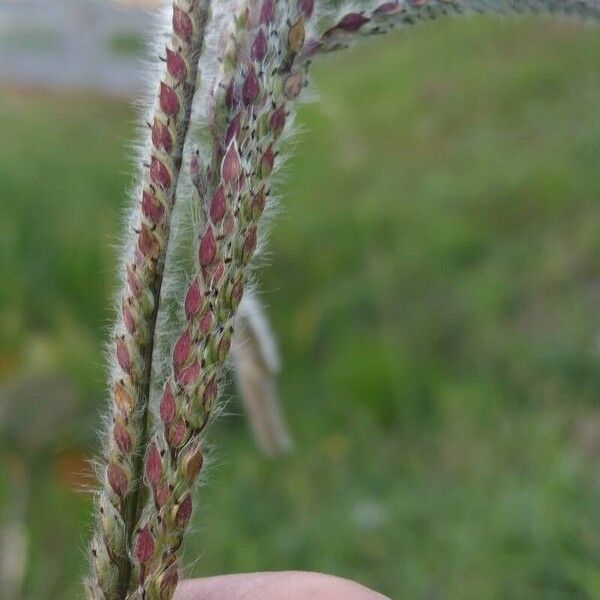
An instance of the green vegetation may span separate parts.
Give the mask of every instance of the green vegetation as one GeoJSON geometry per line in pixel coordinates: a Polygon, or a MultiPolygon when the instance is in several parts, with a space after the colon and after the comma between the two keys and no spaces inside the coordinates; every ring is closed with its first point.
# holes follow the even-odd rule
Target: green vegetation
{"type": "MultiPolygon", "coordinates": [[[[242,418],[224,417],[211,431],[212,466],[187,555],[194,574],[288,568],[323,570],[358,579],[395,598],[491,599],[524,598],[555,600],[600,598],[600,445],[599,372],[600,190],[600,37],[596,31],[569,26],[472,20],[418,28],[328,59],[312,71],[322,98],[301,110],[300,128],[281,187],[283,211],[276,220],[260,281],[285,361],[280,389],[297,443],[294,455],[271,462],[259,456],[242,418]]],[[[8,503],[17,485],[31,478],[27,523],[31,539],[26,598],[77,598],[83,569],[88,496],[72,492],[72,471],[83,468],[80,453],[88,454],[103,397],[102,343],[109,320],[121,210],[129,180],[126,141],[133,137],[132,112],[120,103],[87,97],[39,97],[0,93],[0,124],[5,142],[0,146],[0,378],[5,386],[53,374],[73,382],[79,401],[68,420],[73,426],[42,447],[25,435],[17,452],[5,428],[1,430],[0,503],[8,503]]],[[[31,411],[52,413],[52,397],[19,397],[31,411]]],[[[242,412],[233,396],[226,413],[242,412]]]]}
{"type": "Polygon", "coordinates": [[[59,52],[62,48],[64,43],[60,33],[51,29],[46,29],[39,27],[29,27],[25,26],[12,29],[6,28],[0,35],[0,50],[27,53],[45,53],[54,54],[59,52]]]}
{"type": "Polygon", "coordinates": [[[122,57],[141,56],[146,46],[140,36],[134,33],[124,32],[119,32],[112,35],[109,41],[109,48],[111,52],[117,56],[122,57]]]}

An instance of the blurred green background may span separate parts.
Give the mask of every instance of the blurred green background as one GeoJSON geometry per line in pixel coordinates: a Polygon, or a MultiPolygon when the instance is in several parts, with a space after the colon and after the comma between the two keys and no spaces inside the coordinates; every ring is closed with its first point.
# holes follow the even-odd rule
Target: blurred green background
{"type": "MultiPolygon", "coordinates": [[[[262,281],[263,297],[285,360],[280,389],[297,447],[291,456],[272,461],[260,456],[242,416],[225,417],[211,430],[212,460],[186,550],[190,573],[198,575],[273,569],[311,569],[354,578],[396,599],[600,599],[600,312],[600,34],[573,25],[476,19],[419,27],[326,59],[312,70],[320,100],[301,109],[298,121],[302,131],[289,149],[292,157],[281,180],[282,213],[275,221],[262,281]]],[[[21,547],[27,558],[23,598],[64,600],[79,597],[91,516],[86,461],[93,454],[104,398],[103,344],[112,315],[110,307],[125,191],[131,183],[128,144],[134,134],[134,113],[127,102],[81,94],[32,92],[0,88],[0,481],[4,576],[21,547]]],[[[240,416],[241,404],[233,397],[228,410],[240,416]]]]}

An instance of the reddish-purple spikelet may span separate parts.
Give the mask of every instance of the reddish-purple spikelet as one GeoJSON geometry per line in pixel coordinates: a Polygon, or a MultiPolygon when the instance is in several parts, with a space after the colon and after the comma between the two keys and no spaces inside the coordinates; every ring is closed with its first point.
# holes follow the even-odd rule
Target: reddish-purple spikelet
{"type": "Polygon", "coordinates": [[[159,101],[162,111],[169,116],[173,116],[177,114],[179,110],[179,99],[174,89],[161,81],[160,86],[159,101]]]}
{"type": "Polygon", "coordinates": [[[175,79],[179,81],[184,81],[187,76],[187,66],[184,60],[181,55],[167,48],[167,68],[171,76],[175,79]]]}
{"type": "Polygon", "coordinates": [[[121,466],[111,461],[108,466],[106,471],[108,483],[114,492],[120,497],[124,497],[127,491],[128,481],[127,475],[121,466]]]}
{"type": "Polygon", "coordinates": [[[244,240],[242,248],[243,259],[245,263],[249,260],[253,253],[256,245],[256,226],[252,226],[248,231],[244,240]]]}
{"type": "Polygon", "coordinates": [[[205,410],[209,411],[213,403],[216,398],[218,391],[218,387],[214,376],[205,387],[203,393],[202,399],[205,410]]]}
{"type": "Polygon", "coordinates": [[[135,264],[133,265],[127,265],[127,281],[131,292],[134,297],[138,297],[141,292],[141,286],[137,274],[135,264]]]}
{"type": "Polygon", "coordinates": [[[322,42],[316,38],[309,38],[304,45],[304,55],[307,57],[311,57],[315,55],[319,51],[322,46],[322,42]]]}
{"type": "Polygon", "coordinates": [[[356,31],[362,27],[366,23],[371,20],[362,13],[348,13],[334,26],[333,30],[338,29],[348,32],[352,32],[356,31]]]}
{"type": "Polygon", "coordinates": [[[122,381],[116,381],[114,387],[113,392],[114,394],[115,402],[119,411],[126,416],[130,415],[134,407],[135,402],[132,396],[127,390],[124,385],[122,381]]]}
{"type": "Polygon", "coordinates": [[[231,305],[234,310],[238,307],[243,295],[244,291],[244,279],[241,275],[233,286],[231,290],[230,297],[230,301],[231,305]]]}
{"type": "Polygon", "coordinates": [[[186,330],[175,343],[173,351],[173,365],[175,370],[178,372],[187,361],[191,351],[191,334],[186,330]]]}
{"type": "Polygon", "coordinates": [[[142,197],[142,211],[145,217],[157,225],[160,222],[164,214],[164,206],[150,193],[144,190],[142,197]]]}
{"type": "Polygon", "coordinates": [[[382,4],[375,9],[372,14],[375,16],[390,16],[398,13],[402,11],[403,9],[402,5],[397,1],[389,1],[382,4]]]}
{"type": "Polygon", "coordinates": [[[212,284],[215,285],[219,282],[222,277],[224,273],[224,264],[222,260],[212,266],[212,270],[211,268],[209,273],[207,270],[207,275],[211,280],[212,284]]]}
{"type": "Polygon", "coordinates": [[[146,478],[153,488],[159,481],[162,475],[162,460],[156,443],[153,439],[149,447],[146,459],[145,470],[146,478]]]}
{"type": "Polygon", "coordinates": [[[188,480],[192,482],[194,481],[201,470],[204,462],[204,458],[200,446],[187,453],[182,462],[183,471],[188,480]]]}
{"type": "Polygon", "coordinates": [[[283,130],[285,126],[286,118],[285,107],[282,105],[273,112],[270,118],[270,125],[275,138],[279,137],[283,130]]]}
{"type": "Polygon", "coordinates": [[[123,298],[122,305],[122,312],[123,320],[127,329],[132,335],[135,333],[136,325],[129,303],[123,298]]]}
{"type": "Polygon", "coordinates": [[[303,46],[305,37],[304,18],[301,16],[289,29],[287,41],[289,50],[294,53],[297,53],[303,46]]]}
{"type": "Polygon", "coordinates": [[[241,172],[241,164],[236,141],[232,140],[229,145],[222,162],[221,167],[221,178],[227,183],[231,183],[239,179],[241,172]]]}
{"type": "Polygon", "coordinates": [[[151,161],[150,170],[150,175],[152,180],[155,184],[160,186],[165,189],[169,188],[171,184],[171,176],[166,166],[156,157],[152,157],[151,161]]]}
{"type": "Polygon", "coordinates": [[[114,423],[113,432],[113,436],[116,444],[119,449],[125,454],[129,453],[131,449],[131,438],[127,430],[123,424],[118,420],[114,423]]]}
{"type": "Polygon", "coordinates": [[[243,84],[242,91],[242,100],[245,106],[251,105],[258,97],[260,90],[260,85],[253,65],[250,65],[243,84]]]}
{"type": "Polygon", "coordinates": [[[176,524],[180,529],[184,529],[187,525],[191,517],[192,511],[192,500],[191,495],[189,492],[184,498],[179,505],[176,510],[175,520],[176,524]]]}
{"type": "Polygon", "coordinates": [[[238,138],[240,133],[241,123],[241,112],[238,112],[234,118],[230,122],[227,129],[225,139],[225,143],[228,144],[234,139],[238,138]]]}
{"type": "Polygon", "coordinates": [[[274,156],[273,147],[271,143],[262,155],[261,160],[260,166],[261,174],[265,178],[269,176],[273,169],[274,163],[274,156]]]}
{"type": "Polygon", "coordinates": [[[135,555],[140,564],[144,565],[150,561],[154,553],[155,547],[154,540],[152,535],[146,526],[138,531],[136,540],[135,555]]]}
{"type": "Polygon", "coordinates": [[[306,19],[309,19],[312,15],[314,8],[314,0],[298,0],[298,9],[301,14],[303,14],[306,19]]]}
{"type": "Polygon", "coordinates": [[[265,57],[267,52],[267,39],[263,28],[261,27],[258,32],[255,38],[251,48],[251,60],[261,62],[265,57]]]}
{"type": "Polygon", "coordinates": [[[304,78],[303,73],[299,71],[291,74],[285,79],[284,84],[284,92],[285,96],[289,99],[295,99],[300,93],[302,89],[304,78]]]}
{"type": "Polygon", "coordinates": [[[142,255],[149,258],[157,258],[160,251],[160,242],[154,234],[146,224],[143,224],[138,237],[138,247],[142,255]]]}
{"type": "Polygon", "coordinates": [[[214,261],[216,254],[216,242],[212,227],[209,225],[199,244],[199,259],[201,267],[205,267],[209,265],[214,261]]]}
{"type": "Polygon", "coordinates": [[[266,203],[266,197],[263,189],[261,189],[254,197],[252,201],[251,208],[253,218],[257,218],[261,215],[264,210],[266,203]]]}
{"type": "Polygon", "coordinates": [[[160,600],[170,600],[177,586],[179,578],[177,564],[172,564],[165,572],[162,577],[160,584],[159,596],[160,600]]]}
{"type": "Polygon", "coordinates": [[[172,23],[174,32],[181,38],[187,42],[190,42],[193,32],[193,24],[188,14],[187,14],[182,10],[175,6],[174,5],[172,23]]]}
{"type": "Polygon", "coordinates": [[[185,301],[185,312],[188,319],[192,318],[197,312],[202,302],[202,294],[199,281],[195,279],[190,286],[186,294],[185,301]]]}
{"type": "Polygon", "coordinates": [[[187,387],[195,383],[197,379],[201,369],[201,367],[198,361],[194,361],[190,366],[186,368],[181,370],[177,375],[177,380],[182,386],[187,387]]]}
{"type": "Polygon", "coordinates": [[[169,153],[172,151],[172,137],[168,128],[159,119],[155,117],[152,129],[152,142],[156,149],[169,153]]]}
{"type": "Polygon", "coordinates": [[[163,393],[159,409],[160,413],[161,420],[166,424],[171,422],[175,418],[176,408],[175,399],[172,391],[171,386],[169,381],[167,381],[163,393]]]}
{"type": "Polygon", "coordinates": [[[184,418],[180,416],[175,423],[171,425],[169,429],[168,440],[170,446],[176,448],[182,445],[186,439],[187,433],[187,427],[184,418]]]}
{"type": "Polygon", "coordinates": [[[259,18],[259,24],[262,25],[272,22],[274,18],[274,0],[263,0],[261,7],[259,18]]]}
{"type": "Polygon", "coordinates": [[[229,84],[225,92],[225,101],[227,108],[231,110],[233,108],[235,101],[235,91],[233,79],[229,84]]]}
{"type": "Polygon", "coordinates": [[[170,493],[169,488],[167,484],[162,484],[164,485],[159,485],[153,490],[155,503],[157,507],[161,507],[165,505],[169,499],[170,493]]]}
{"type": "Polygon", "coordinates": [[[226,199],[225,192],[222,186],[219,186],[216,191],[211,201],[210,208],[210,216],[212,221],[216,224],[224,217],[226,210],[226,199]]]}
{"type": "Polygon", "coordinates": [[[129,351],[127,345],[125,341],[124,336],[119,336],[116,340],[116,350],[117,360],[120,366],[125,373],[130,374],[131,370],[131,361],[129,351]]]}
{"type": "Polygon", "coordinates": [[[201,160],[198,151],[195,151],[191,156],[189,164],[190,174],[193,181],[199,174],[201,170],[201,160]]]}
{"type": "Polygon", "coordinates": [[[231,345],[231,331],[226,331],[223,335],[219,342],[217,350],[218,359],[222,362],[226,359],[230,349],[231,345]]]}
{"type": "Polygon", "coordinates": [[[200,320],[199,328],[202,335],[206,335],[210,331],[212,324],[213,316],[211,311],[209,308],[202,316],[200,320]]]}

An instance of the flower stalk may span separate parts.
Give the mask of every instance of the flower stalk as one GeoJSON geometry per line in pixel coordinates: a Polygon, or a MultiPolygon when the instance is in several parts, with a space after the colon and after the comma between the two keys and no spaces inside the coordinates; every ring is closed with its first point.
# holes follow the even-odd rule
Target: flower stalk
{"type": "Polygon", "coordinates": [[[85,584],[88,594],[93,599],[120,600],[126,597],[131,573],[131,563],[128,550],[132,533],[140,511],[139,477],[146,441],[150,384],[154,336],[165,260],[170,231],[170,220],[197,79],[198,62],[202,47],[209,10],[208,0],[175,0],[172,7],[171,33],[165,49],[164,64],[151,116],[149,122],[148,147],[137,206],[131,219],[134,233],[133,243],[124,262],[125,281],[120,301],[119,314],[115,328],[110,389],[111,404],[102,465],[99,469],[100,489],[97,496],[98,526],[91,545],[92,572],[85,584]]]}
{"type": "Polygon", "coordinates": [[[349,47],[361,39],[388,33],[398,28],[402,28],[448,16],[465,16],[475,14],[495,14],[500,15],[523,14],[542,14],[574,18],[579,20],[600,21],[600,2],[596,0],[385,0],[377,3],[369,10],[358,11],[351,7],[350,3],[342,7],[331,26],[321,30],[319,34],[307,42],[304,52],[306,57],[311,57],[317,54],[330,52],[349,47]]]}

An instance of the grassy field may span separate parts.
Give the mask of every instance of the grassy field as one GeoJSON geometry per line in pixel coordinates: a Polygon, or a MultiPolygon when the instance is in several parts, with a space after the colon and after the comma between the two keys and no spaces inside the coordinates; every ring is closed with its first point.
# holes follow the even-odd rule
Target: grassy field
{"type": "MultiPolygon", "coordinates": [[[[192,574],[291,568],[321,570],[357,579],[396,599],[501,600],[508,599],[600,599],[600,316],[600,34],[576,27],[476,20],[423,27],[328,59],[313,70],[320,99],[300,111],[301,134],[289,150],[292,158],[281,181],[282,213],[275,222],[261,279],[264,301],[279,339],[284,362],[280,388],[297,446],[293,455],[272,462],[260,456],[241,416],[224,417],[211,431],[212,465],[188,543],[187,560],[192,574]]],[[[65,600],[78,597],[89,522],[89,495],[75,492],[86,480],[80,473],[93,446],[103,394],[102,344],[111,315],[116,240],[130,171],[126,150],[133,131],[133,113],[125,104],[91,97],[37,95],[0,91],[0,375],[4,420],[1,431],[0,505],[5,515],[24,513],[29,537],[25,598],[65,600]]],[[[234,397],[228,412],[242,413],[234,397]]]]}

